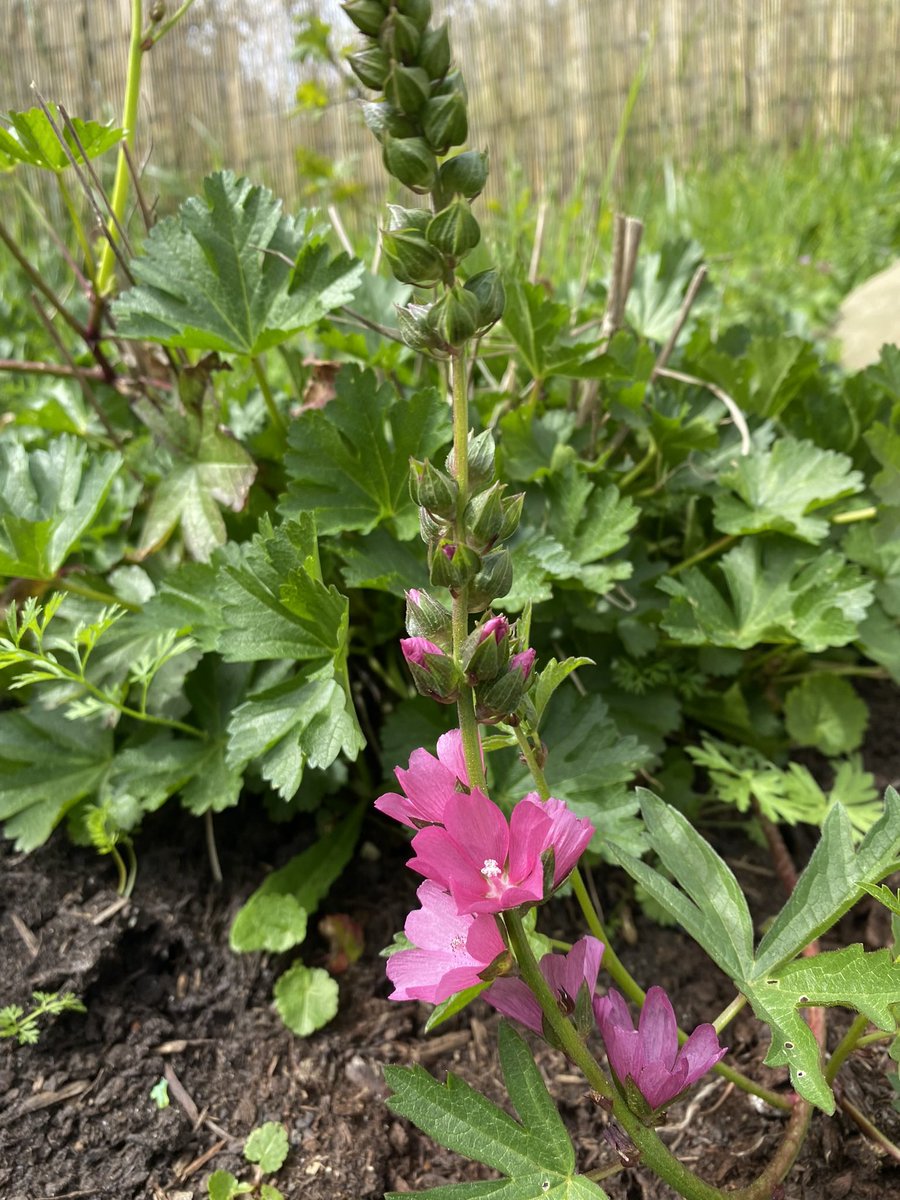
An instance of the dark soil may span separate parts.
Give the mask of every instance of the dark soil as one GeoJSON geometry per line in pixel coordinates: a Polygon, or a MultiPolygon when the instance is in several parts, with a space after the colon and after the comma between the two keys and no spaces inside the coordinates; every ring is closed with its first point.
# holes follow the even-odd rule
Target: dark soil
{"type": "MultiPolygon", "coordinates": [[[[115,910],[111,864],[58,838],[27,859],[0,846],[3,910],[0,914],[0,1003],[26,1003],[32,989],[73,989],[87,1004],[87,1014],[67,1013],[47,1026],[37,1047],[0,1043],[0,1195],[5,1200],[84,1197],[88,1200],[201,1200],[208,1173],[222,1167],[251,1180],[240,1149],[251,1128],[267,1120],[282,1121],[289,1132],[292,1153],[274,1181],[289,1200],[362,1200],[492,1175],[436,1146],[385,1108],[381,1064],[419,1062],[442,1079],[448,1068],[504,1103],[494,1051],[496,1016],[482,1003],[425,1037],[425,1007],[390,1002],[379,950],[402,924],[416,887],[400,848],[374,862],[362,854],[336,887],[322,911],[347,913],[364,926],[365,956],[340,976],[341,1010],[329,1028],[304,1041],[285,1030],[271,1005],[272,984],[291,959],[230,953],[227,933],[236,909],[269,869],[304,847],[286,844],[285,831],[236,813],[216,820],[226,884],[212,887],[199,824],[159,813],[140,838],[140,875],[131,904],[115,910]],[[168,1077],[171,1106],[158,1111],[149,1092],[161,1077],[168,1077]]],[[[746,1184],[762,1169],[777,1142],[784,1117],[710,1075],[672,1109],[663,1135],[678,1156],[719,1187],[746,1184]]],[[[900,1197],[900,1164],[884,1155],[841,1113],[831,1120],[819,1114],[785,1189],[786,1200],[889,1200],[900,1197]]],[[[637,919],[636,944],[619,948],[638,980],[667,987],[687,1028],[719,1011],[731,997],[728,984],[681,933],[637,919]]],[[[614,1166],[618,1158],[604,1135],[606,1116],[592,1102],[583,1083],[560,1055],[541,1045],[537,1057],[573,1135],[582,1171],[614,1166]]],[[[844,1095],[900,1143],[900,1117],[892,1107],[883,1042],[856,1054],[840,1076],[844,1095]]],[[[730,1062],[772,1088],[786,1089],[785,1072],[766,1069],[755,1020],[744,1011],[729,1028],[730,1062]]],[[[778,906],[778,884],[760,850],[743,844],[728,855],[761,917],[778,906]]],[[[614,1174],[602,1184],[613,1200],[656,1200],[672,1193],[639,1168],[614,1174]]],[[[887,923],[874,905],[860,907],[841,927],[842,940],[886,945],[887,923]]],[[[894,723],[868,755],[882,784],[898,769],[894,723]]],[[[563,936],[580,931],[573,911],[562,901],[552,906],[542,926],[563,936]]],[[[307,964],[324,964],[327,947],[315,934],[303,948],[307,964]]],[[[829,1014],[829,1043],[834,1044],[850,1020],[841,1009],[829,1014]]]]}

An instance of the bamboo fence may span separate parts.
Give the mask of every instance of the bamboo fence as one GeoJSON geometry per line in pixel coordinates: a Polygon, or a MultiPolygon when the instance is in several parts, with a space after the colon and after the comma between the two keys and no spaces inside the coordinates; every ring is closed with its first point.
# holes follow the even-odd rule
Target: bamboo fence
{"type": "MultiPolygon", "coordinates": [[[[681,166],[750,142],[772,145],[848,135],[857,130],[894,133],[900,119],[900,0],[434,0],[435,14],[451,16],[454,49],[469,86],[473,144],[490,148],[496,164],[515,160],[534,190],[567,186],[581,174],[598,181],[609,171],[630,92],[644,78],[631,112],[617,168],[619,174],[667,161],[681,166]]],[[[192,188],[208,168],[224,165],[252,174],[293,200],[306,185],[298,166],[298,147],[343,164],[349,176],[378,193],[385,185],[374,141],[363,127],[345,78],[335,71],[291,58],[295,19],[310,12],[331,23],[336,46],[354,42],[353,31],[333,0],[197,0],[189,16],[147,56],[139,143],[154,165],[192,188]],[[291,115],[298,84],[317,77],[334,100],[314,117],[291,115]]],[[[33,80],[46,98],[62,100],[73,114],[104,120],[116,117],[123,88],[130,0],[0,0],[0,37],[6,63],[0,79],[0,110],[31,107],[33,80]]]]}

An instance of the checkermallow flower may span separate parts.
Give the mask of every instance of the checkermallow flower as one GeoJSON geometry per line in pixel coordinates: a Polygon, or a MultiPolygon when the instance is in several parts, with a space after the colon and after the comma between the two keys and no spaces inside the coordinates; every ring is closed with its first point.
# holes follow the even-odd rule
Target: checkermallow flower
{"type": "Polygon", "coordinates": [[[614,988],[593,1003],[595,1017],[605,1045],[610,1065],[618,1081],[624,1085],[629,1077],[653,1111],[667,1104],[714,1066],[728,1051],[720,1046],[715,1029],[711,1024],[702,1024],[695,1029],[683,1046],[678,1046],[676,1014],[666,993],[661,987],[650,987],[636,1029],[625,1000],[614,988]]]}
{"type": "Polygon", "coordinates": [[[458,914],[453,899],[432,881],[426,880],[416,892],[422,907],[411,912],[406,920],[405,933],[415,948],[396,952],[388,959],[386,971],[395,989],[389,998],[396,1000],[422,1000],[436,1005],[458,992],[482,982],[481,976],[507,951],[493,917],[485,915],[458,914]]]}
{"type": "MultiPolygon", "coordinates": [[[[541,959],[540,968],[553,994],[566,1011],[573,1011],[582,984],[586,984],[590,995],[594,993],[604,948],[604,944],[595,938],[587,936],[577,942],[567,954],[547,954],[541,959]]],[[[482,997],[504,1015],[516,1020],[537,1033],[541,1033],[543,1026],[542,1010],[535,996],[522,979],[504,977],[496,980],[482,997]]]]}
{"type": "Polygon", "coordinates": [[[553,849],[553,889],[567,877],[594,834],[594,827],[587,819],[579,819],[557,798],[542,802],[534,792],[515,805],[509,823],[500,808],[477,789],[470,794],[456,793],[447,799],[443,809],[442,825],[432,825],[420,830],[411,842],[415,855],[407,865],[451,894],[460,913],[493,913],[544,900],[544,852],[553,849]]]}
{"type": "Polygon", "coordinates": [[[375,807],[387,815],[412,828],[419,829],[425,824],[442,823],[446,802],[469,784],[460,730],[454,729],[438,738],[436,758],[422,747],[412,751],[407,769],[397,768],[395,772],[403,794],[387,793],[375,800],[375,807]]]}

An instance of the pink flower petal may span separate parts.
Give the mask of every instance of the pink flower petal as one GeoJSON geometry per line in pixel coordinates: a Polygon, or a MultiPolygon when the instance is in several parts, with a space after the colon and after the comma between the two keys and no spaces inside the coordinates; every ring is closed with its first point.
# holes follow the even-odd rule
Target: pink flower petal
{"type": "Polygon", "coordinates": [[[517,1021],[537,1033],[542,1033],[542,1013],[539,1003],[525,983],[520,979],[502,978],[495,981],[487,991],[483,994],[483,998],[503,1015],[517,1021]]]}
{"type": "Polygon", "coordinates": [[[639,1019],[639,1033],[644,1063],[659,1063],[671,1070],[674,1066],[678,1051],[677,1022],[673,1008],[668,996],[662,988],[655,986],[649,989],[639,1019]]]}

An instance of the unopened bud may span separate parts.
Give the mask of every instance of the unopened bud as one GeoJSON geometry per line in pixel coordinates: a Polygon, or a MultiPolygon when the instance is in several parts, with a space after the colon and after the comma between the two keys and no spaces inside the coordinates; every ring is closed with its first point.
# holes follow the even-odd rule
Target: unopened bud
{"type": "Polygon", "coordinates": [[[377,0],[345,0],[341,7],[360,32],[371,37],[377,36],[387,14],[384,5],[377,0]]]}
{"type": "Polygon", "coordinates": [[[418,57],[418,64],[426,70],[432,80],[440,81],[444,78],[449,70],[451,59],[451,51],[447,23],[437,28],[424,30],[419,46],[418,57]]]}
{"type": "Polygon", "coordinates": [[[149,16],[152,24],[158,24],[164,19],[166,11],[166,5],[164,0],[155,0],[150,9],[149,16]]]}
{"type": "Polygon", "coordinates": [[[462,645],[460,652],[460,663],[468,681],[472,686],[493,681],[506,667],[509,655],[509,623],[505,616],[499,615],[489,619],[470,633],[462,645]]]}
{"type": "Polygon", "coordinates": [[[460,94],[465,102],[467,99],[467,91],[462,73],[457,69],[450,72],[440,81],[435,84],[432,90],[432,95],[447,95],[455,92],[460,94]]]}
{"type": "Polygon", "coordinates": [[[530,649],[512,657],[505,672],[490,682],[476,689],[476,715],[482,723],[493,723],[504,720],[515,712],[530,687],[535,652],[530,649]]]}
{"type": "Polygon", "coordinates": [[[436,188],[437,202],[445,205],[455,195],[461,195],[468,199],[472,199],[478,196],[485,186],[488,175],[488,158],[486,152],[471,150],[456,155],[446,160],[441,166],[437,176],[436,188]]]}
{"type": "Polygon", "coordinates": [[[411,638],[426,638],[447,651],[452,643],[452,614],[427,592],[420,589],[410,589],[406,594],[406,629],[411,638]]]}
{"type": "Polygon", "coordinates": [[[468,602],[470,612],[479,612],[486,608],[495,600],[505,595],[511,589],[513,576],[511,559],[508,550],[502,548],[492,552],[484,557],[482,567],[470,585],[468,602]]]}
{"type": "Polygon", "coordinates": [[[434,151],[440,155],[445,155],[452,146],[465,144],[468,134],[468,123],[466,100],[459,92],[453,92],[447,95],[433,97],[425,103],[420,117],[424,135],[434,151]]]}
{"type": "Polygon", "coordinates": [[[505,292],[499,272],[495,269],[488,269],[473,276],[465,282],[465,289],[475,295],[478,301],[478,332],[485,332],[499,320],[503,313],[505,305],[505,292]]]}
{"type": "Polygon", "coordinates": [[[410,491],[413,502],[439,517],[451,518],[456,514],[458,489],[456,480],[435,466],[427,459],[422,462],[410,458],[410,491]]]}
{"type": "Polygon", "coordinates": [[[442,703],[453,703],[457,699],[461,681],[459,671],[454,661],[439,646],[423,637],[401,639],[400,644],[418,692],[442,703]]]}
{"type": "MultiPolygon", "coordinates": [[[[495,469],[495,444],[492,431],[488,429],[476,436],[470,431],[468,435],[468,476],[470,489],[478,489],[493,480],[495,469]]],[[[446,469],[455,476],[455,450],[451,449],[446,461],[446,469]]]]}
{"type": "Polygon", "coordinates": [[[431,310],[430,321],[435,331],[445,343],[453,347],[460,346],[472,337],[476,328],[477,308],[477,301],[458,284],[444,292],[431,310]]]}
{"type": "Polygon", "coordinates": [[[448,523],[438,518],[424,508],[419,508],[420,537],[430,548],[447,535],[448,523]]]}
{"type": "Polygon", "coordinates": [[[428,210],[419,208],[408,208],[394,204],[388,204],[388,231],[393,232],[399,230],[415,230],[424,234],[427,230],[429,224],[432,219],[432,215],[428,210]]]}
{"type": "Polygon", "coordinates": [[[379,44],[391,60],[397,62],[412,63],[416,61],[420,43],[420,31],[412,21],[394,8],[382,26],[379,35],[379,44]]]}
{"type": "Polygon", "coordinates": [[[417,114],[425,103],[429,92],[430,82],[427,75],[421,68],[394,64],[385,80],[384,90],[387,100],[396,108],[408,116],[417,114]]]}
{"type": "Polygon", "coordinates": [[[429,286],[444,278],[444,260],[438,251],[426,241],[425,237],[413,228],[393,231],[382,231],[382,245],[384,253],[396,278],[400,281],[418,286],[429,286]]]}
{"type": "Polygon", "coordinates": [[[411,303],[405,306],[396,306],[399,331],[405,344],[415,351],[428,352],[438,357],[446,357],[444,344],[432,328],[429,320],[431,305],[422,305],[411,303]]]}
{"type": "Polygon", "coordinates": [[[367,101],[362,104],[363,117],[367,126],[382,145],[388,134],[397,138],[407,138],[416,136],[419,132],[416,123],[385,101],[367,101]]]}
{"type": "Polygon", "coordinates": [[[510,537],[518,528],[520,521],[525,497],[524,493],[519,493],[502,500],[503,514],[503,522],[497,540],[503,541],[510,537]]]}
{"type": "Polygon", "coordinates": [[[414,191],[422,193],[428,192],[434,183],[437,167],[435,156],[423,139],[418,137],[404,138],[395,138],[386,134],[383,145],[383,158],[384,164],[389,173],[414,191]]]}
{"type": "Polygon", "coordinates": [[[457,199],[433,217],[427,228],[427,240],[444,254],[455,259],[460,259],[479,243],[481,235],[480,227],[467,202],[461,199],[457,199]]]}
{"type": "Polygon", "coordinates": [[[465,527],[473,542],[484,549],[490,549],[497,540],[504,525],[504,513],[502,499],[502,494],[506,486],[498,481],[490,488],[473,497],[466,508],[465,517],[465,527]]]}
{"type": "Polygon", "coordinates": [[[481,559],[476,552],[464,544],[446,540],[442,540],[430,550],[430,578],[433,585],[446,587],[454,592],[468,585],[477,575],[481,566],[481,559]]]}
{"type": "Polygon", "coordinates": [[[381,91],[390,69],[390,61],[386,53],[379,46],[370,46],[349,56],[347,61],[354,73],[365,86],[377,91],[381,91]]]}
{"type": "Polygon", "coordinates": [[[394,0],[394,4],[397,11],[407,18],[421,31],[427,26],[432,14],[432,7],[431,0],[394,0]]]}

